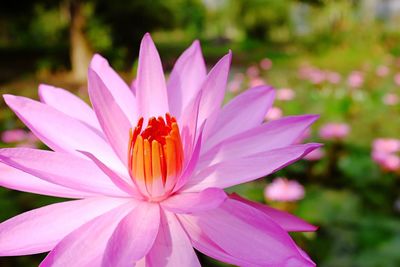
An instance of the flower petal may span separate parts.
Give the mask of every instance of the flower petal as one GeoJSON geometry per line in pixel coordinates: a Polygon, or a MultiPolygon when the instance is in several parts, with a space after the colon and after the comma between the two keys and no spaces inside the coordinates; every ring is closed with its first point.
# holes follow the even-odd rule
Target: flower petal
{"type": "Polygon", "coordinates": [[[103,82],[101,78],[93,69],[89,68],[88,75],[89,75],[88,84],[88,92],[96,114],[104,133],[115,152],[123,163],[127,164],[128,147],[129,137],[129,132],[131,128],[131,124],[111,94],[109,90],[103,82]]]}
{"type": "Polygon", "coordinates": [[[160,222],[160,207],[156,204],[143,202],[121,220],[109,240],[104,254],[102,266],[108,266],[112,267],[117,266],[128,266],[133,264],[138,261],[146,255],[152,247],[158,233],[160,222]]]}
{"type": "Polygon", "coordinates": [[[173,213],[166,212],[162,212],[160,228],[156,239],[152,248],[146,257],[146,267],[174,267],[178,266],[193,267],[201,267],[196,254],[187,235],[173,213]]]}
{"type": "Polygon", "coordinates": [[[204,234],[230,255],[253,264],[263,266],[311,266],[309,262],[300,254],[295,244],[289,235],[271,219],[263,213],[247,205],[235,200],[227,199],[219,208],[194,215],[179,215],[182,217],[197,224],[204,234]],[[292,263],[297,263],[297,265],[292,265],[292,263]]]}
{"type": "Polygon", "coordinates": [[[62,238],[81,225],[94,218],[128,201],[127,199],[121,198],[90,198],[88,199],[71,201],[54,204],[27,212],[14,217],[0,224],[0,256],[5,256],[24,255],[41,253],[51,250],[62,238]]]}
{"type": "Polygon", "coordinates": [[[231,62],[232,54],[230,50],[229,53],[219,60],[215,66],[211,70],[208,74],[203,84],[201,89],[202,93],[202,97],[200,105],[198,123],[199,127],[208,117],[219,109],[223,101],[225,93],[228,76],[231,62]]]}
{"type": "Polygon", "coordinates": [[[299,218],[289,213],[275,209],[266,205],[260,204],[262,203],[255,202],[245,199],[235,193],[228,196],[232,199],[234,199],[255,208],[269,216],[270,218],[287,231],[292,232],[301,232],[316,231],[319,227],[314,226],[299,218]]]}
{"type": "Polygon", "coordinates": [[[41,267],[54,266],[101,266],[102,258],[108,241],[121,219],[134,209],[138,202],[131,201],[127,200],[125,204],[119,206],[89,221],[70,233],[57,244],[40,265],[41,267]]]}
{"type": "Polygon", "coordinates": [[[179,193],[172,196],[160,203],[162,207],[173,213],[194,213],[208,210],[216,208],[224,202],[227,197],[226,193],[222,190],[217,188],[208,188],[198,193],[179,193]]]}
{"type": "Polygon", "coordinates": [[[137,74],[137,78],[135,84],[138,109],[142,117],[143,116],[145,121],[153,116],[164,116],[164,114],[168,112],[168,101],[167,92],[163,70],[160,58],[156,48],[151,38],[150,34],[146,33],[143,38],[140,46],[139,59],[137,74]]]}
{"type": "Polygon", "coordinates": [[[265,176],[282,168],[300,159],[315,149],[321,146],[320,144],[312,144],[294,145],[265,152],[256,154],[246,157],[221,162],[204,169],[197,174],[190,178],[183,188],[183,191],[192,192],[197,192],[209,187],[225,188],[250,181],[265,176]]]}
{"type": "Polygon", "coordinates": [[[110,66],[106,59],[105,59],[98,54],[95,54],[92,59],[90,65],[90,69],[96,73],[112,95],[114,100],[124,113],[127,119],[132,123],[136,123],[139,117],[137,109],[136,99],[134,95],[129,87],[123,80],[110,66]]]}
{"type": "MultiPolygon", "coordinates": [[[[298,138],[319,116],[313,115],[302,115],[300,116],[292,116],[284,118],[264,124],[239,134],[225,140],[221,143],[205,152],[202,148],[202,152],[197,168],[202,169],[206,166],[220,162],[248,156],[270,150],[288,146],[293,144],[298,138]]],[[[209,140],[208,139],[206,143],[207,145],[209,140]]]]}
{"type": "Polygon", "coordinates": [[[268,86],[259,86],[250,89],[241,94],[233,99],[218,112],[214,113],[212,117],[216,116],[216,119],[210,118],[207,121],[207,125],[205,129],[205,137],[208,141],[204,143],[203,151],[205,151],[227,138],[246,131],[259,125],[263,122],[266,113],[274,101],[275,93],[272,87],[268,86]]]}
{"type": "Polygon", "coordinates": [[[81,191],[111,196],[130,196],[120,189],[92,162],[88,160],[80,158],[70,154],[27,148],[11,148],[0,150],[0,161],[8,165],[52,183],[81,191]]]}
{"type": "Polygon", "coordinates": [[[88,104],[78,97],[70,92],[64,89],[54,87],[49,85],[41,84],[39,87],[39,95],[41,102],[46,104],[74,118],[82,121],[86,123],[96,129],[101,131],[101,128],[94,112],[88,104]]]}
{"type": "Polygon", "coordinates": [[[85,155],[96,164],[97,167],[104,172],[114,184],[116,186],[123,191],[133,196],[138,199],[142,199],[141,193],[137,190],[136,186],[130,178],[126,178],[124,177],[129,177],[129,175],[126,171],[125,175],[118,174],[116,173],[99,160],[92,154],[88,152],[83,151],[79,151],[85,155]]]}
{"type": "Polygon", "coordinates": [[[0,186],[11,189],[16,190],[38,194],[58,197],[69,198],[81,198],[88,197],[96,195],[96,194],[72,189],[48,182],[37,177],[12,167],[2,163],[0,163],[0,186]]]}
{"type": "Polygon", "coordinates": [[[167,86],[168,93],[169,107],[171,114],[179,119],[183,113],[184,110],[190,102],[198,93],[201,88],[201,86],[207,75],[206,68],[199,41],[195,40],[189,48],[185,50],[179,58],[178,58],[170,75],[167,86]]]}
{"type": "Polygon", "coordinates": [[[101,160],[108,163],[109,166],[115,170],[117,170],[125,167],[112,150],[107,142],[90,127],[86,124],[67,115],[47,105],[27,98],[9,95],[3,95],[7,104],[16,114],[32,131],[38,138],[55,151],[71,153],[83,157],[77,150],[81,150],[88,151],[93,154],[101,160]]]}

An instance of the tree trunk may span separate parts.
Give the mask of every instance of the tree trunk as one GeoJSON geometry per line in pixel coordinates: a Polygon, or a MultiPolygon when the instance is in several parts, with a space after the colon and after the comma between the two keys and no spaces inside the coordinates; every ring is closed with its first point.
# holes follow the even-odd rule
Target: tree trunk
{"type": "Polygon", "coordinates": [[[84,30],[86,22],[86,19],[82,9],[82,5],[80,0],[70,0],[70,57],[72,72],[72,78],[76,81],[81,82],[85,81],[90,60],[92,53],[87,38],[86,38],[84,30]]]}

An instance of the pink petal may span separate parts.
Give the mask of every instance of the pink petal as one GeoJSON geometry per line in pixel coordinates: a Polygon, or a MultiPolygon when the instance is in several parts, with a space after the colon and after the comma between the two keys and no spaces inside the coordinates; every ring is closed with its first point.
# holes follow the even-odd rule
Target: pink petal
{"type": "Polygon", "coordinates": [[[235,200],[227,199],[219,208],[194,215],[179,215],[193,223],[197,224],[205,235],[227,253],[241,260],[247,261],[255,265],[266,266],[286,266],[292,262],[298,263],[291,266],[310,266],[309,262],[300,254],[295,244],[289,235],[271,219],[263,213],[247,205],[235,200]]]}
{"type": "Polygon", "coordinates": [[[195,99],[192,100],[190,105],[187,106],[184,111],[179,122],[181,126],[181,134],[182,142],[184,149],[184,158],[187,159],[191,158],[197,140],[198,134],[197,128],[199,108],[202,94],[200,92],[195,99]]]}
{"type": "Polygon", "coordinates": [[[144,118],[145,121],[153,116],[164,116],[164,114],[168,112],[168,101],[167,92],[163,70],[160,58],[156,48],[151,38],[150,34],[146,33],[143,38],[140,47],[139,59],[136,83],[135,82],[136,90],[136,95],[138,103],[138,109],[140,113],[144,118]]]}
{"type": "Polygon", "coordinates": [[[138,202],[126,201],[126,203],[107,212],[89,221],[70,233],[58,243],[56,247],[51,251],[40,265],[41,267],[54,266],[101,266],[102,258],[107,245],[107,243],[118,224],[128,213],[134,209],[138,202]]]}
{"type": "Polygon", "coordinates": [[[303,115],[301,116],[293,116],[287,117],[261,125],[257,127],[244,132],[227,139],[218,145],[203,153],[203,148],[202,150],[202,154],[197,167],[199,170],[206,166],[220,162],[248,156],[270,150],[288,146],[294,143],[304,132],[319,116],[313,115],[303,115]]]}
{"type": "Polygon", "coordinates": [[[37,177],[29,174],[20,170],[14,168],[0,162],[0,186],[11,189],[16,190],[38,194],[45,195],[67,198],[81,198],[88,197],[96,195],[96,194],[72,189],[48,182],[37,177]]]}
{"type": "Polygon", "coordinates": [[[194,213],[207,210],[214,209],[221,205],[225,201],[227,197],[226,193],[222,190],[217,188],[208,188],[198,193],[179,193],[172,196],[160,203],[162,207],[174,213],[194,213]]]}
{"type": "Polygon", "coordinates": [[[320,144],[312,144],[296,145],[276,149],[252,155],[247,157],[234,159],[221,162],[204,169],[192,177],[183,188],[183,191],[192,192],[197,192],[209,187],[225,188],[254,180],[255,179],[265,176],[282,168],[300,159],[315,149],[321,146],[320,144]]]}
{"type": "Polygon", "coordinates": [[[43,84],[39,85],[39,94],[41,102],[42,102],[74,118],[82,121],[86,123],[94,128],[99,130],[101,129],[99,123],[95,114],[91,107],[81,99],[67,90],[43,84]]]}
{"type": "Polygon", "coordinates": [[[81,153],[82,153],[87,156],[90,160],[92,160],[95,165],[102,171],[103,171],[114,184],[116,186],[123,191],[133,196],[138,199],[142,199],[141,193],[140,193],[131,179],[129,178],[129,174],[126,172],[124,175],[118,174],[109,168],[103,163],[99,160],[93,155],[88,152],[81,151],[81,153]]]}
{"type": "Polygon", "coordinates": [[[195,220],[187,216],[177,215],[179,221],[191,240],[193,246],[202,253],[220,261],[224,262],[238,266],[255,267],[261,267],[260,265],[256,265],[242,259],[239,259],[234,256],[227,253],[223,250],[214,242],[210,238],[206,236],[195,220]]]}
{"type": "Polygon", "coordinates": [[[109,90],[103,82],[98,74],[91,68],[89,68],[88,92],[96,114],[102,128],[108,140],[115,152],[119,157],[121,161],[127,164],[128,147],[129,137],[129,132],[131,128],[131,124],[120,107],[111,94],[109,90]]]}
{"type": "Polygon", "coordinates": [[[81,153],[77,152],[77,150],[89,151],[101,160],[108,163],[110,167],[117,170],[125,167],[118,158],[104,139],[88,125],[69,116],[47,105],[27,98],[9,95],[3,95],[7,104],[16,114],[32,131],[38,138],[51,148],[56,151],[71,153],[82,157],[81,153]]]}
{"type": "Polygon", "coordinates": [[[167,84],[169,105],[170,111],[173,116],[180,118],[184,110],[190,102],[190,101],[194,99],[200,89],[202,84],[206,77],[206,68],[199,41],[195,40],[189,48],[185,50],[176,62],[170,76],[167,84]]]}
{"type": "Polygon", "coordinates": [[[200,105],[199,116],[198,121],[198,125],[201,125],[208,117],[219,109],[222,103],[224,98],[227,81],[230,67],[232,55],[230,50],[229,53],[222,58],[211,70],[208,75],[201,88],[202,92],[202,97],[200,105]]]}
{"type": "Polygon", "coordinates": [[[41,253],[51,250],[62,238],[81,225],[94,218],[128,201],[127,199],[121,198],[91,198],[87,199],[71,201],[54,204],[37,209],[21,214],[6,221],[0,224],[0,256],[5,256],[24,255],[41,253]]]}
{"type": "Polygon", "coordinates": [[[174,214],[167,212],[163,212],[161,218],[161,225],[156,239],[152,248],[146,257],[146,267],[175,267],[179,266],[190,267],[201,267],[196,254],[192,247],[190,240],[177,219],[174,214]]]}
{"type": "Polygon", "coordinates": [[[256,202],[250,201],[239,196],[238,194],[234,193],[229,196],[229,197],[259,210],[267,215],[280,226],[287,231],[294,232],[301,232],[316,231],[319,227],[314,226],[299,218],[289,213],[275,209],[266,205],[256,202]]]}
{"type": "Polygon", "coordinates": [[[74,155],[56,152],[26,148],[10,148],[0,150],[0,161],[8,165],[38,177],[46,181],[80,191],[86,191],[90,193],[96,193],[101,195],[116,196],[128,196],[128,194],[120,189],[91,161],[74,156],[74,155]]]}
{"type": "Polygon", "coordinates": [[[97,74],[100,78],[102,82],[109,91],[117,104],[121,109],[124,113],[126,117],[131,123],[135,124],[137,121],[139,116],[138,115],[136,99],[134,95],[129,87],[123,80],[110,66],[106,59],[97,54],[95,54],[92,59],[90,65],[90,69],[97,74]]]}
{"type": "Polygon", "coordinates": [[[104,254],[102,266],[108,266],[112,267],[117,266],[127,266],[132,265],[137,261],[144,257],[150,250],[156,238],[159,229],[160,221],[160,210],[157,204],[143,202],[121,220],[109,240],[104,254]]]}
{"type": "Polygon", "coordinates": [[[203,147],[204,151],[227,138],[246,131],[261,124],[263,122],[266,112],[271,106],[274,100],[275,93],[272,87],[264,86],[260,86],[249,89],[233,99],[218,112],[215,113],[211,116],[216,116],[218,119],[211,119],[207,121],[207,125],[205,129],[205,137],[207,140],[203,147]],[[212,126],[208,121],[213,121],[212,126]]]}

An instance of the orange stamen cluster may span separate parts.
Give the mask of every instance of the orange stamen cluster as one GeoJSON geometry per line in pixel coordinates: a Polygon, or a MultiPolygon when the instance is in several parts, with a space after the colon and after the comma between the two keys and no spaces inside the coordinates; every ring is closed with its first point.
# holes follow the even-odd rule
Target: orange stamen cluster
{"type": "Polygon", "coordinates": [[[134,181],[145,185],[149,195],[153,195],[155,189],[160,195],[160,187],[165,188],[169,180],[175,180],[182,170],[183,164],[183,151],[180,134],[176,119],[167,113],[164,119],[162,116],[157,118],[153,117],[149,119],[147,127],[142,131],[144,118],[140,118],[136,127],[130,131],[130,135],[128,155],[128,160],[130,175],[134,181]]]}

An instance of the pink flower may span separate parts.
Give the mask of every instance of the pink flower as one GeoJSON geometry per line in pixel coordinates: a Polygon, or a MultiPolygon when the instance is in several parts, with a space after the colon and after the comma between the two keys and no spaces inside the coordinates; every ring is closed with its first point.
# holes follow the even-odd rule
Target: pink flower
{"type": "Polygon", "coordinates": [[[264,195],[267,200],[287,202],[290,201],[298,201],[304,197],[304,189],[301,184],[294,180],[288,180],[285,178],[281,177],[274,179],[272,183],[266,186],[264,191],[264,195]]]}
{"type": "Polygon", "coordinates": [[[273,63],[271,62],[273,61],[268,58],[265,58],[261,60],[260,63],[260,67],[264,70],[269,70],[272,66],[273,63]]]}
{"type": "Polygon", "coordinates": [[[24,141],[28,138],[28,134],[25,130],[19,129],[16,129],[12,130],[8,130],[4,131],[1,135],[1,141],[5,143],[16,143],[24,141]]]}
{"type": "Polygon", "coordinates": [[[253,78],[258,77],[258,76],[260,72],[257,66],[255,65],[253,65],[247,68],[249,69],[246,70],[246,74],[251,78],[253,78]]]}
{"type": "Polygon", "coordinates": [[[5,101],[17,115],[52,151],[23,148],[0,149],[0,184],[5,187],[40,194],[77,199],[47,206],[21,214],[0,224],[0,256],[23,255],[50,252],[40,266],[200,266],[193,247],[205,254],[233,265],[244,266],[315,266],[308,256],[296,245],[287,231],[314,231],[315,227],[289,214],[241,198],[235,195],[227,196],[223,189],[259,178],[294,162],[320,146],[316,144],[292,145],[294,140],[317,118],[313,115],[294,116],[262,124],[266,110],[272,105],[274,92],[270,87],[260,86],[247,90],[222,107],[231,59],[230,51],[207,74],[199,43],[195,41],[178,59],[166,83],[160,59],[150,35],[146,33],[140,47],[137,78],[132,91],[101,56],[94,55],[88,73],[88,91],[93,108],[66,90],[42,84],[39,89],[41,102],[18,96],[4,95],[5,101]]]}
{"type": "Polygon", "coordinates": [[[250,86],[253,87],[264,85],[266,85],[265,81],[262,78],[258,77],[254,77],[256,78],[251,78],[250,81],[250,86]]]}
{"type": "Polygon", "coordinates": [[[283,89],[278,89],[276,92],[276,98],[279,100],[284,101],[288,101],[293,100],[296,94],[295,93],[292,89],[288,88],[281,88],[283,89]]]}
{"type": "Polygon", "coordinates": [[[394,81],[397,86],[400,86],[400,73],[397,73],[394,77],[394,81]]]}
{"type": "Polygon", "coordinates": [[[392,93],[389,93],[385,94],[383,98],[383,102],[384,104],[389,106],[396,105],[398,104],[400,100],[398,96],[396,94],[392,93]]]}
{"type": "Polygon", "coordinates": [[[375,151],[389,154],[392,153],[400,152],[400,141],[399,139],[389,138],[378,138],[373,141],[373,151],[375,151]]]}
{"type": "Polygon", "coordinates": [[[271,107],[268,111],[266,115],[265,116],[265,120],[277,120],[281,118],[283,114],[282,110],[280,108],[276,107],[271,107]]]}
{"type": "Polygon", "coordinates": [[[348,85],[352,88],[358,88],[362,86],[364,82],[364,74],[362,72],[358,71],[353,71],[348,77],[348,81],[347,79],[348,85]]]}
{"type": "Polygon", "coordinates": [[[390,71],[390,70],[387,66],[383,65],[381,65],[377,67],[376,71],[376,75],[380,77],[384,77],[388,75],[390,71]]]}
{"type": "Polygon", "coordinates": [[[329,140],[341,140],[343,139],[349,134],[350,128],[347,124],[343,123],[327,123],[320,128],[319,134],[322,139],[329,140]]]}
{"type": "Polygon", "coordinates": [[[304,159],[308,160],[309,161],[317,161],[323,158],[325,154],[324,150],[321,148],[319,148],[314,150],[304,157],[304,159]]]}
{"type": "Polygon", "coordinates": [[[393,171],[391,172],[399,171],[400,169],[400,158],[398,155],[388,154],[381,160],[383,161],[380,162],[383,169],[387,171],[393,171]]]}
{"type": "Polygon", "coordinates": [[[341,75],[339,73],[330,71],[326,73],[326,78],[330,83],[334,84],[338,84],[341,80],[341,75]]]}

